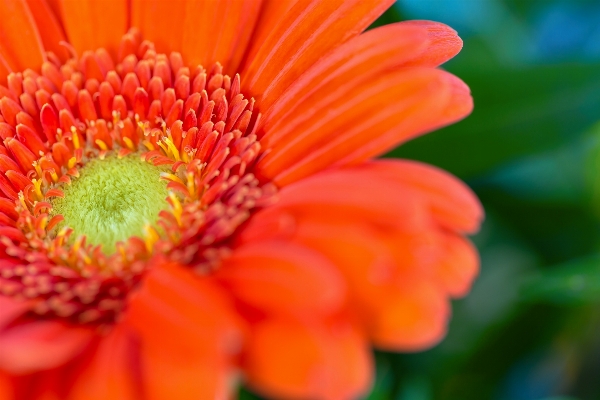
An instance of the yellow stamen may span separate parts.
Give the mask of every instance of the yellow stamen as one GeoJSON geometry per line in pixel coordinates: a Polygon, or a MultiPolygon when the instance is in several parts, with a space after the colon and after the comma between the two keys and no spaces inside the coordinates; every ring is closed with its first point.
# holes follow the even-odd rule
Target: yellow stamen
{"type": "Polygon", "coordinates": [[[123,137],[122,139],[123,141],[130,150],[135,151],[135,147],[133,141],[129,138],[127,137],[123,137]]]}
{"type": "Polygon", "coordinates": [[[152,252],[154,244],[160,239],[160,237],[156,230],[150,225],[148,224],[144,226],[145,235],[144,242],[145,240],[146,249],[148,252],[152,252]]]}
{"type": "Polygon", "coordinates": [[[105,142],[99,139],[97,139],[96,138],[95,143],[101,150],[106,151],[108,150],[108,147],[105,142]]]}
{"type": "Polygon", "coordinates": [[[70,169],[74,168],[77,163],[77,161],[76,157],[71,157],[67,163],[68,169],[70,169]]]}
{"type": "Polygon", "coordinates": [[[167,172],[163,172],[159,175],[161,175],[161,178],[169,180],[178,182],[179,183],[184,184],[183,180],[182,180],[177,176],[173,174],[167,172]]]}
{"type": "Polygon", "coordinates": [[[71,127],[72,139],[75,150],[76,149],[82,148],[81,147],[79,139],[79,136],[77,132],[77,129],[73,126],[71,127]]]}
{"type": "Polygon", "coordinates": [[[182,226],[181,219],[181,218],[183,211],[182,206],[179,200],[173,192],[169,192],[169,199],[171,200],[172,212],[179,226],[182,226]]]}

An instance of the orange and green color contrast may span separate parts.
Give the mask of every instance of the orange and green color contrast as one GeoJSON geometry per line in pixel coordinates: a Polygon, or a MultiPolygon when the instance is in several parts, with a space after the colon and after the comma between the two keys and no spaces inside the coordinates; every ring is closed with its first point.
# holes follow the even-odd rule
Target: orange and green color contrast
{"type": "Polygon", "coordinates": [[[436,22],[410,21],[365,31],[393,2],[370,0],[228,1],[88,0],[0,0],[0,339],[0,399],[132,399],[229,399],[241,383],[270,398],[311,399],[353,399],[369,393],[374,374],[372,348],[412,352],[428,348],[443,339],[450,314],[450,299],[465,295],[478,271],[478,254],[465,235],[476,232],[484,215],[478,200],[465,185],[442,170],[412,161],[373,159],[407,140],[465,117],[473,109],[469,88],[456,77],[436,67],[458,53],[463,43],[452,29],[436,22]]]}

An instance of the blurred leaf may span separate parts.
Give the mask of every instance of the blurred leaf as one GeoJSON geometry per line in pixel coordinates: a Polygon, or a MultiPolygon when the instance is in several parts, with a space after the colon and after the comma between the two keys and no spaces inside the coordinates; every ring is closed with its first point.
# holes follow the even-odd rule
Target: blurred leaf
{"type": "Polygon", "coordinates": [[[375,381],[371,393],[363,400],[391,400],[391,396],[393,383],[393,375],[388,361],[384,357],[376,356],[376,372],[375,381]]]}
{"type": "Polygon", "coordinates": [[[541,271],[534,276],[524,281],[521,287],[521,300],[528,302],[546,302],[558,304],[579,304],[593,302],[600,302],[600,255],[595,255],[591,257],[571,262],[564,265],[541,271]]]}
{"type": "Polygon", "coordinates": [[[583,205],[590,190],[586,186],[584,170],[586,164],[591,143],[583,140],[571,145],[562,147],[553,151],[528,156],[503,166],[493,173],[481,179],[474,181],[473,184],[478,185],[493,186],[522,199],[544,203],[559,204],[570,204],[583,205]]]}
{"type": "Polygon", "coordinates": [[[548,398],[540,399],[541,400],[580,400],[580,399],[572,397],[550,397],[552,398],[548,398]]]}
{"type": "Polygon", "coordinates": [[[391,7],[383,13],[368,29],[372,29],[381,26],[397,22],[403,20],[399,7],[391,7]]]}
{"type": "Polygon", "coordinates": [[[425,377],[421,376],[412,376],[407,378],[401,388],[396,400],[432,400],[432,391],[431,384],[425,377]]]}
{"type": "Polygon", "coordinates": [[[599,250],[600,232],[597,221],[593,216],[589,207],[581,201],[569,203],[563,202],[557,202],[519,197],[498,187],[477,185],[475,189],[488,213],[493,210],[504,225],[515,231],[517,236],[538,255],[543,265],[558,265],[572,259],[586,256],[599,250]]]}
{"type": "Polygon", "coordinates": [[[248,389],[244,387],[240,387],[240,388],[237,399],[240,400],[263,400],[262,398],[255,394],[249,391],[248,389]]]}
{"type": "Polygon", "coordinates": [[[591,194],[590,201],[590,205],[596,217],[600,217],[600,122],[594,125],[589,131],[589,136],[588,140],[590,143],[589,150],[586,159],[585,158],[586,163],[583,176],[584,175],[586,179],[586,185],[591,194]]]}

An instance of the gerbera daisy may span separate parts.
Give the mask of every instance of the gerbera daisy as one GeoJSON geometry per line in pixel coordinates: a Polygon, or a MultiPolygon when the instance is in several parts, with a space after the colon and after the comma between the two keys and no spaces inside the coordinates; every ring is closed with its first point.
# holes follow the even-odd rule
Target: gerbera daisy
{"type": "Polygon", "coordinates": [[[412,161],[372,159],[400,143],[466,116],[473,106],[468,87],[458,79],[436,67],[460,51],[461,41],[452,29],[435,22],[403,22],[363,32],[392,2],[388,1],[118,1],[0,0],[0,298],[0,399],[223,399],[231,397],[239,381],[272,398],[347,399],[368,393],[373,375],[371,347],[395,351],[417,351],[433,345],[443,337],[450,312],[449,299],[466,294],[479,266],[476,250],[464,236],[477,230],[483,215],[478,201],[464,184],[441,170],[412,161]]]}

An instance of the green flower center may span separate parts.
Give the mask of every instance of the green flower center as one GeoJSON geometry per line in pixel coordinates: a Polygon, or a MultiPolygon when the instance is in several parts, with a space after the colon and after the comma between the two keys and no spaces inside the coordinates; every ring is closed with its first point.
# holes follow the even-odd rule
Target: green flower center
{"type": "Polygon", "coordinates": [[[74,180],[72,184],[63,187],[64,197],[53,200],[53,215],[62,214],[64,219],[59,228],[66,226],[73,229],[74,237],[85,235],[89,244],[102,245],[103,252],[108,255],[114,253],[117,241],[124,241],[133,236],[143,237],[144,227],[148,225],[155,225],[160,211],[167,208],[168,204],[166,200],[168,193],[165,182],[159,178],[162,169],[139,159],[139,155],[131,155],[120,159],[114,155],[107,157],[103,160],[95,159],[87,163],[80,171],[80,177],[74,180]]]}

